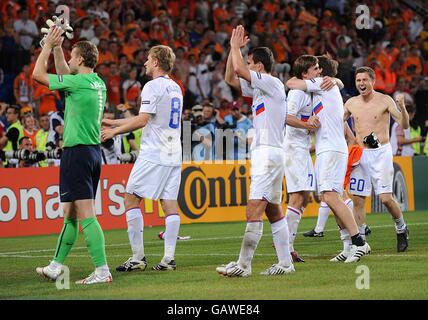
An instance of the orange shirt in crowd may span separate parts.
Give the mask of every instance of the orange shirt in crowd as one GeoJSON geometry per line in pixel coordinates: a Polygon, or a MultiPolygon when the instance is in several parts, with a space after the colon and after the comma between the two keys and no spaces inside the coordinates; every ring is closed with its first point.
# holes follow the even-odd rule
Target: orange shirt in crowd
{"type": "Polygon", "coordinates": [[[273,50],[275,54],[275,57],[277,62],[281,62],[285,61],[286,57],[286,53],[284,48],[282,44],[278,41],[275,41],[272,46],[273,46],[273,50]]]}
{"type": "Polygon", "coordinates": [[[110,76],[108,79],[108,85],[107,83],[108,89],[108,99],[109,103],[116,106],[116,105],[120,104],[120,97],[121,83],[121,79],[119,75],[115,76],[110,76]]]}
{"type": "Polygon", "coordinates": [[[20,96],[24,96],[25,95],[29,97],[27,98],[30,98],[30,94],[33,84],[33,82],[30,73],[27,77],[24,72],[20,72],[14,81],[14,91],[17,91],[19,97],[20,96]]]}
{"type": "Polygon", "coordinates": [[[268,2],[263,4],[263,9],[273,14],[274,14],[279,11],[279,8],[278,4],[274,3],[273,3],[268,2]]]}
{"type": "Polygon", "coordinates": [[[168,5],[167,7],[168,13],[171,17],[175,18],[179,17],[181,11],[180,9],[180,5],[179,1],[175,0],[171,1],[168,1],[168,5]]]}
{"type": "Polygon", "coordinates": [[[134,60],[133,53],[137,50],[141,48],[141,46],[138,41],[129,41],[128,43],[124,43],[122,50],[122,53],[126,55],[128,59],[128,61],[132,61],[131,62],[134,60]]]}
{"type": "Polygon", "coordinates": [[[57,91],[53,91],[49,90],[49,88],[43,85],[36,85],[33,95],[33,98],[36,99],[40,98],[39,109],[38,113],[41,114],[47,114],[52,111],[53,112],[57,112],[56,101],[60,99],[59,93],[57,91]]]}
{"type": "Polygon", "coordinates": [[[390,94],[392,95],[395,91],[397,80],[397,74],[389,69],[385,69],[384,72],[384,78],[385,90],[384,88],[385,93],[390,94]]]}
{"type": "Polygon", "coordinates": [[[375,71],[375,76],[376,80],[373,87],[374,90],[385,92],[385,85],[384,76],[381,69],[377,67],[373,70],[375,71]]]}
{"type": "Polygon", "coordinates": [[[179,78],[175,76],[171,76],[171,79],[178,84],[182,92],[183,97],[185,94],[185,87],[183,83],[179,78]]]}
{"type": "MultiPolygon", "coordinates": [[[[126,91],[126,97],[128,102],[136,102],[141,92],[141,84],[137,81],[136,80],[126,91]]],[[[130,79],[129,81],[131,81],[130,79]]]]}
{"type": "Polygon", "coordinates": [[[404,66],[403,64],[403,69],[406,70],[408,66],[412,65],[412,64],[416,66],[416,74],[421,74],[423,69],[422,66],[421,59],[417,56],[408,56],[405,61],[404,66]]]}
{"type": "Polygon", "coordinates": [[[219,30],[219,26],[221,22],[228,20],[229,16],[229,14],[227,10],[221,7],[217,7],[213,12],[214,22],[215,31],[217,31],[219,30]]]}
{"type": "Polygon", "coordinates": [[[38,131],[39,130],[34,130],[32,134],[30,134],[27,130],[23,129],[24,136],[25,136],[31,139],[33,147],[33,149],[35,149],[37,144],[36,139],[36,135],[38,131]]]}
{"type": "Polygon", "coordinates": [[[117,63],[119,62],[118,57],[114,57],[111,52],[107,51],[103,53],[103,52],[100,51],[99,54],[98,64],[100,64],[108,62],[113,62],[117,63]]]}

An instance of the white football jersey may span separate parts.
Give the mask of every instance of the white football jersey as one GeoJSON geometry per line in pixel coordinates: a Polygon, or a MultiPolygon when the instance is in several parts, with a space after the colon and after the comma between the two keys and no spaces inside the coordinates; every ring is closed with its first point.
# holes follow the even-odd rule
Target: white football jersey
{"type": "Polygon", "coordinates": [[[327,91],[320,89],[323,80],[320,76],[316,78],[308,80],[306,80],[307,91],[314,93],[313,106],[313,114],[319,117],[321,125],[315,132],[315,142],[316,154],[327,151],[332,151],[344,153],[348,153],[347,145],[344,133],[344,107],[343,100],[338,87],[336,86],[327,91]]]}
{"type": "Polygon", "coordinates": [[[285,134],[285,123],[287,108],[285,88],[283,83],[277,78],[265,73],[259,73],[254,71],[250,71],[251,77],[251,83],[245,80],[240,78],[240,83],[243,96],[253,98],[253,103],[252,107],[254,134],[251,150],[263,145],[282,148],[285,134]]]}
{"type": "Polygon", "coordinates": [[[181,134],[181,118],[183,102],[183,98],[181,89],[178,84],[165,75],[154,79],[146,83],[141,94],[141,105],[140,112],[151,114],[151,118],[145,127],[141,139],[141,143],[139,157],[145,160],[155,163],[167,166],[177,166],[181,165],[182,159],[182,151],[180,138],[181,134]]]}
{"type": "MultiPolygon", "coordinates": [[[[312,107],[311,94],[305,92],[300,90],[289,90],[287,98],[287,115],[291,115],[302,121],[307,122],[312,114],[312,107]]],[[[301,128],[296,128],[288,125],[286,129],[286,134],[284,144],[285,149],[289,146],[297,147],[307,149],[309,150],[311,144],[310,139],[309,130],[301,128]]]]}

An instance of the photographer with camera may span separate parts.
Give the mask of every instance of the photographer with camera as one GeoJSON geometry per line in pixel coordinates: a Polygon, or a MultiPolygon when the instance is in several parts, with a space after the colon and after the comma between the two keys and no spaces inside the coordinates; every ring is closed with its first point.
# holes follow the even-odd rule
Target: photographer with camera
{"type": "MultiPolygon", "coordinates": [[[[9,105],[6,110],[6,117],[8,124],[6,133],[6,137],[1,138],[3,141],[0,145],[6,142],[5,147],[4,145],[3,151],[14,151],[18,150],[19,146],[19,141],[24,135],[23,128],[19,119],[19,106],[15,105],[9,105]]],[[[4,160],[3,165],[8,168],[8,160],[4,160]]]]}
{"type": "MultiPolygon", "coordinates": [[[[102,164],[119,164],[120,162],[119,160],[121,156],[121,148],[122,144],[120,135],[118,135],[101,143],[102,164]]],[[[103,115],[103,119],[108,119],[115,120],[115,113],[114,109],[110,108],[106,108],[103,115]]]]}
{"type": "MultiPolygon", "coordinates": [[[[38,152],[44,152],[48,149],[47,148],[48,137],[50,129],[50,123],[49,116],[46,114],[42,114],[39,118],[39,124],[40,128],[37,132],[35,138],[36,143],[35,147],[38,152]]],[[[47,167],[48,165],[48,160],[44,160],[39,162],[39,166],[42,167],[47,167]]]]}
{"type": "Polygon", "coordinates": [[[37,159],[30,159],[29,154],[33,153],[33,144],[31,138],[24,136],[19,141],[19,151],[21,151],[21,154],[25,154],[25,156],[24,157],[19,159],[18,166],[17,165],[18,168],[31,167],[38,167],[37,159]],[[24,150],[30,151],[27,153],[22,153],[23,149],[24,150]]]}
{"type": "MultiPolygon", "coordinates": [[[[142,128],[139,128],[129,133],[118,135],[121,139],[121,153],[119,156],[119,161],[122,163],[131,163],[135,162],[136,158],[138,155],[142,133],[142,128]]],[[[123,104],[116,107],[122,111],[123,118],[131,118],[137,116],[139,112],[131,106],[126,104],[123,104]]]]}

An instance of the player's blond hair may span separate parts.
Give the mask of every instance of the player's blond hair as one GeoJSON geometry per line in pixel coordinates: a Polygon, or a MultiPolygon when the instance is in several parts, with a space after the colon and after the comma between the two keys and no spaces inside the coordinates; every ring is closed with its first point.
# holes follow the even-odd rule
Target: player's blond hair
{"type": "Polygon", "coordinates": [[[96,46],[96,45],[89,41],[80,41],[76,43],[75,43],[72,48],[77,48],[79,54],[84,60],[84,66],[93,69],[95,68],[98,62],[99,54],[98,50],[96,46]]]}
{"type": "Polygon", "coordinates": [[[158,45],[153,47],[149,50],[149,55],[152,55],[151,56],[159,61],[159,65],[162,70],[168,73],[172,71],[176,58],[176,57],[173,51],[170,47],[162,45],[158,45]]]}

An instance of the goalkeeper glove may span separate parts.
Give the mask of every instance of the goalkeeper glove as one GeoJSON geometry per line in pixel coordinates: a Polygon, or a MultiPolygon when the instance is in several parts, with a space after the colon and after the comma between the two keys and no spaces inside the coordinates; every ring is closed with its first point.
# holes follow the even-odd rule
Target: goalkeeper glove
{"type": "Polygon", "coordinates": [[[71,40],[74,36],[73,33],[73,29],[69,24],[67,20],[62,21],[62,20],[55,16],[53,16],[52,19],[48,19],[46,22],[48,28],[41,28],[41,33],[45,35],[44,36],[42,40],[40,42],[40,46],[42,47],[44,46],[46,37],[48,32],[51,27],[56,26],[60,28],[64,31],[62,35],[66,37],[71,40]]]}

